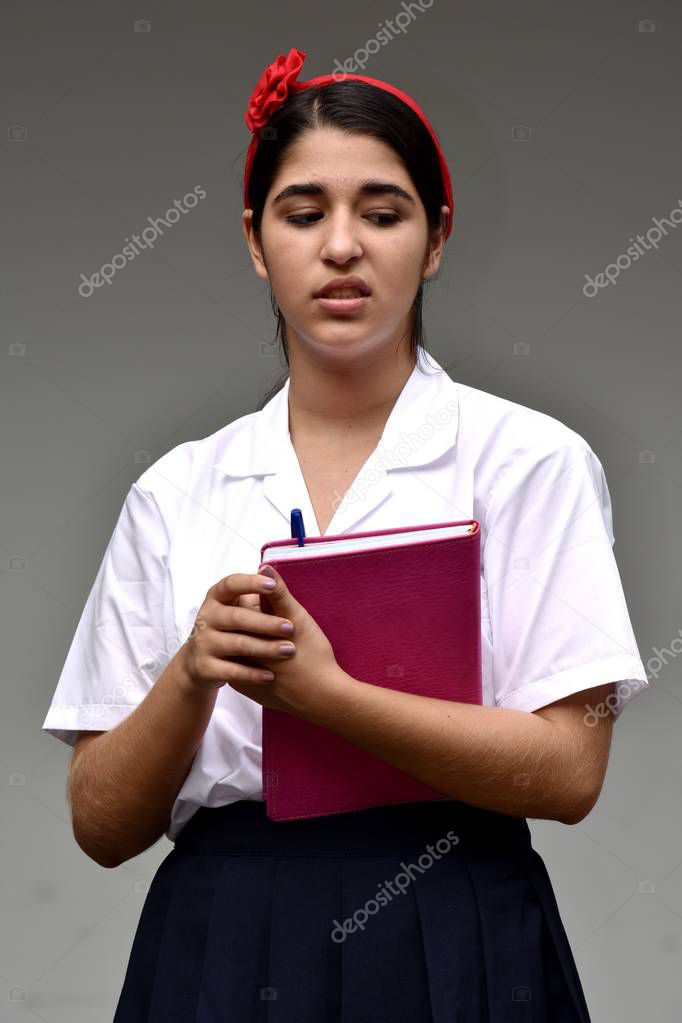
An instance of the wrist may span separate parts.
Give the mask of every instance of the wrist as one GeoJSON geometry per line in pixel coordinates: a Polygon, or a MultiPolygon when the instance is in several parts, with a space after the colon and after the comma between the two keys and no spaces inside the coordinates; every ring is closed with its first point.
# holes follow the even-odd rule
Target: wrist
{"type": "Polygon", "coordinates": [[[179,650],[173,660],[176,687],[181,691],[184,697],[196,701],[205,702],[207,698],[216,699],[220,685],[203,684],[195,679],[190,670],[186,647],[182,646],[179,650]]]}
{"type": "Polygon", "coordinates": [[[342,706],[342,698],[347,695],[355,680],[340,667],[337,663],[320,678],[320,684],[307,700],[305,716],[311,722],[328,728],[331,721],[337,717],[342,706]]]}

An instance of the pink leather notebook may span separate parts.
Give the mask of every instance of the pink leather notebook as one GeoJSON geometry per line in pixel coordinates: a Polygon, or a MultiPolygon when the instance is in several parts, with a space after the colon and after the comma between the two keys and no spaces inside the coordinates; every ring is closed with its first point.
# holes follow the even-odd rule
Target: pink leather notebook
{"type": "MultiPolygon", "coordinates": [[[[378,686],[461,702],[481,704],[480,525],[474,519],[305,539],[305,554],[294,539],[267,542],[261,549],[261,563],[272,563],[296,598],[310,612],[330,640],[338,664],[353,677],[378,686]]],[[[308,818],[409,801],[449,798],[431,787],[323,727],[273,708],[262,708],[263,790],[268,818],[279,821],[308,818]]],[[[274,611],[266,595],[260,594],[260,607],[266,614],[274,611]]]]}

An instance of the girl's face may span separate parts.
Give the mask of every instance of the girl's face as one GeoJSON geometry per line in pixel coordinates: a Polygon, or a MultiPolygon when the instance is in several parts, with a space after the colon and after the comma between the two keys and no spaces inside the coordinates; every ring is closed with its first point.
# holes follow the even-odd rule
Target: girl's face
{"type": "Polygon", "coordinates": [[[286,323],[289,350],[304,346],[323,358],[341,359],[395,348],[402,336],[408,341],[412,303],[422,278],[433,275],[439,267],[443,244],[442,230],[429,235],[425,210],[408,172],[390,147],[368,136],[347,134],[331,128],[306,131],[290,149],[268,194],[262,218],[260,242],[251,229],[252,210],[243,211],[243,228],[257,274],[269,282],[286,323]],[[336,277],[360,276],[372,292],[353,312],[326,308],[314,294],[336,277]]]}

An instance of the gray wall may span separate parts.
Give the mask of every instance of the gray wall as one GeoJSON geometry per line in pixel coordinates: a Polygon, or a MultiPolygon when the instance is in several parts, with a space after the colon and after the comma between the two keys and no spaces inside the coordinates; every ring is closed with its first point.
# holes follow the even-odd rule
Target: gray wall
{"type": "MultiPolygon", "coordinates": [[[[260,346],[274,335],[267,291],[253,273],[241,235],[241,170],[249,137],[242,115],[262,68],[294,45],[308,53],[302,79],[334,70],[404,9],[397,0],[343,5],[261,3],[6,0],[0,11],[3,246],[0,394],[1,461],[0,594],[3,670],[0,722],[0,1021],[24,1008],[28,1019],[104,1023],[112,1018],[146,887],[171,846],[166,840],[112,872],[84,857],[71,834],[64,786],[71,751],[40,730],[79,615],[129,486],[151,461],[185,440],[199,438],[252,409],[281,369],[280,359],[260,346]],[[83,298],[76,288],[155,217],[199,184],[208,196],[102,288],[83,298]],[[137,18],[150,19],[150,31],[135,31],[137,18]]],[[[366,63],[365,73],[397,83],[423,103],[443,141],[455,184],[455,228],[424,312],[430,348],[454,378],[549,413],[583,434],[604,463],[614,508],[615,550],[643,661],[682,634],[680,523],[682,519],[682,404],[679,397],[682,230],[669,225],[658,242],[591,298],[582,291],[586,280],[617,260],[637,233],[654,240],[655,221],[682,205],[680,106],[682,90],[682,11],[679,3],[582,0],[566,3],[435,1],[366,63]]],[[[594,811],[578,826],[532,821],[533,840],[549,869],[595,1023],[674,1022],[682,1011],[679,976],[682,941],[682,836],[680,806],[681,663],[674,655],[618,721],[605,789],[594,811]]]]}

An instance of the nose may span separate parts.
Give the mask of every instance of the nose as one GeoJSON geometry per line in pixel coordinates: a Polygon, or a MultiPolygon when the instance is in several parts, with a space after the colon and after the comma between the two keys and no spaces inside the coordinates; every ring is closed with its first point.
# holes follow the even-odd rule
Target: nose
{"type": "Polygon", "coordinates": [[[350,213],[338,211],[329,216],[325,224],[323,245],[320,254],[322,259],[329,260],[342,265],[362,255],[363,250],[360,238],[360,226],[354,216],[350,213]]]}

